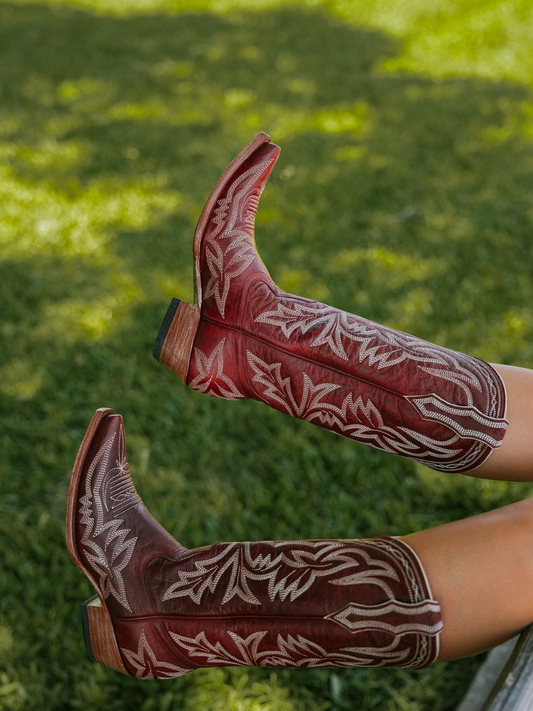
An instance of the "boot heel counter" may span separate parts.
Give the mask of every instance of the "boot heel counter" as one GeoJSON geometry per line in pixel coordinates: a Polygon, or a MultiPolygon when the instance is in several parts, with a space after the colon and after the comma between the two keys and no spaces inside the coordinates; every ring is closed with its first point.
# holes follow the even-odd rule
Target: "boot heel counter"
{"type": "Polygon", "coordinates": [[[192,349],[200,318],[200,312],[199,308],[175,298],[173,298],[168,308],[154,345],[153,354],[154,358],[168,369],[182,381],[186,383],[192,349]]]}
{"type": "Polygon", "coordinates": [[[117,642],[112,622],[108,611],[101,603],[98,596],[94,596],[81,604],[82,621],[86,651],[91,660],[112,668],[126,675],[131,676],[125,666],[117,642]]]}

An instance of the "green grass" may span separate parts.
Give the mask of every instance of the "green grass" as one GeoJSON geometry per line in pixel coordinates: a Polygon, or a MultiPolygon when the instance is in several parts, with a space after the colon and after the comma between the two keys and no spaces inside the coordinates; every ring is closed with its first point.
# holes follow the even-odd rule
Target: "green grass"
{"type": "Polygon", "coordinates": [[[0,642],[0,710],[160,711],[309,711],[314,710],[452,711],[465,690],[482,657],[436,665],[421,673],[392,670],[205,670],[176,681],[140,683],[85,660],[78,607],[92,592],[83,575],[71,563],[64,544],[64,510],[71,466],[93,409],[108,405],[125,416],[132,474],[149,509],[183,544],[192,547],[222,540],[351,537],[406,533],[494,508],[533,494],[533,487],[441,474],[352,443],[253,403],[225,403],[190,392],[152,359],[151,349],[169,298],[192,298],[191,234],[205,200],[227,162],[261,129],[283,146],[280,161],[263,197],[256,231],[262,257],[280,286],[489,360],[533,367],[533,207],[533,127],[531,13],[529,2],[428,2],[233,0],[67,0],[52,2],[0,2],[0,642]]]}

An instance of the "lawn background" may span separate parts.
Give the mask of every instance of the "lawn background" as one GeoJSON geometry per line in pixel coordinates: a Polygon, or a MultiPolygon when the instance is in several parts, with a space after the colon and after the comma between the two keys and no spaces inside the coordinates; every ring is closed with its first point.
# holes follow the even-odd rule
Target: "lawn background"
{"type": "Polygon", "coordinates": [[[533,494],[533,487],[439,473],[346,440],[253,403],[226,403],[189,391],[151,358],[151,349],[170,297],[192,299],[191,237],[202,206],[224,167],[262,129],[283,149],[263,197],[255,231],[262,256],[279,286],[489,360],[533,367],[533,99],[532,11],[530,2],[447,1],[256,0],[61,0],[47,2],[0,2],[0,706],[1,710],[166,711],[309,711],[314,710],[445,711],[454,709],[483,657],[436,665],[420,673],[397,670],[201,670],[180,680],[140,683],[88,662],[83,647],[78,604],[93,592],[69,558],[64,543],[64,511],[71,464],[95,408],[108,405],[125,416],[131,472],[144,501],[163,524],[189,548],[224,540],[290,539],[401,534],[485,511],[533,494]]]}

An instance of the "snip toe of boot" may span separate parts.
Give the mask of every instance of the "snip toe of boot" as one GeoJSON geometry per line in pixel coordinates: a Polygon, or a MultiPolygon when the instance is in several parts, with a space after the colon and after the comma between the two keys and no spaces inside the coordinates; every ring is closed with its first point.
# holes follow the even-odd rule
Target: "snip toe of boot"
{"type": "MultiPolygon", "coordinates": [[[[186,551],[150,514],[143,504],[132,481],[126,454],[124,425],[122,417],[108,408],[103,408],[95,412],[84,437],[74,466],[68,498],[66,539],[69,552],[74,562],[84,573],[98,594],[81,605],[85,644],[90,658],[131,676],[131,666],[122,654],[124,643],[128,646],[136,618],[153,619],[156,609],[146,577],[146,567],[152,559],[179,560],[186,551]]],[[[146,623],[147,633],[155,633],[150,624],[146,623]]]]}

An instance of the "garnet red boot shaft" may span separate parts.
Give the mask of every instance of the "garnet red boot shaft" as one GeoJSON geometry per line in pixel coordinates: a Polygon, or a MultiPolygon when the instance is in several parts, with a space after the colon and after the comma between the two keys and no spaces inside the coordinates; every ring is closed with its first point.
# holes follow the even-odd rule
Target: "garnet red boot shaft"
{"type": "Polygon", "coordinates": [[[197,296],[196,307],[173,299],[153,350],[156,358],[193,389],[228,400],[254,398],[288,414],[319,425],[347,437],[444,471],[469,471],[481,465],[494,449],[500,446],[507,428],[505,387],[494,367],[476,357],[444,348],[321,303],[282,292],[272,281],[255,248],[254,225],[259,199],[279,155],[279,147],[270,143],[267,134],[260,134],[230,165],[218,182],[205,207],[194,235],[194,249],[197,296]]]}
{"type": "Polygon", "coordinates": [[[337,540],[230,542],[188,550],[173,539],[146,510],[132,483],[125,454],[123,420],[109,410],[96,411],[74,466],[67,511],[67,543],[71,557],[94,585],[99,599],[83,606],[88,651],[96,660],[129,675],[144,679],[177,677],[202,666],[390,666],[416,669],[430,665],[437,657],[442,623],[439,603],[434,599],[420,560],[406,542],[392,537],[357,540],[337,540]]]}

